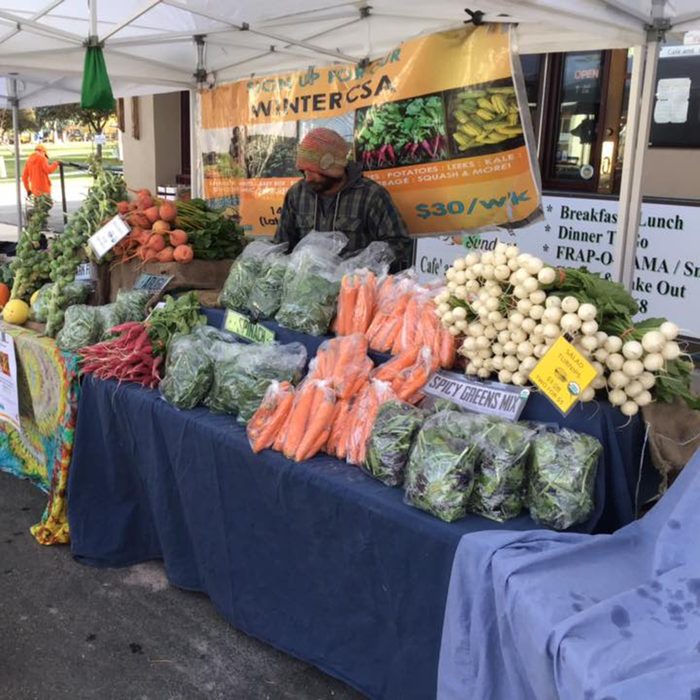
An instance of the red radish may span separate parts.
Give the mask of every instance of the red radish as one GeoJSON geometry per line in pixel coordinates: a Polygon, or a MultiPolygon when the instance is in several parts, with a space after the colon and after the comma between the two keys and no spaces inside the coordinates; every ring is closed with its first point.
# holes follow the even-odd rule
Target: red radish
{"type": "Polygon", "coordinates": [[[180,229],[175,229],[169,232],[169,240],[171,245],[175,247],[179,245],[186,244],[188,240],[188,236],[186,232],[180,229]]]}
{"type": "Polygon", "coordinates": [[[152,229],[154,233],[158,233],[163,234],[170,230],[170,224],[167,222],[162,220],[158,220],[153,223],[152,229]]]}
{"type": "Polygon", "coordinates": [[[193,250],[189,245],[183,244],[176,247],[174,251],[174,261],[181,263],[187,263],[191,262],[194,256],[193,250]]]}
{"type": "Polygon", "coordinates": [[[161,219],[167,222],[174,222],[177,216],[177,209],[174,203],[168,201],[164,201],[161,205],[159,209],[159,215],[161,219]]]}

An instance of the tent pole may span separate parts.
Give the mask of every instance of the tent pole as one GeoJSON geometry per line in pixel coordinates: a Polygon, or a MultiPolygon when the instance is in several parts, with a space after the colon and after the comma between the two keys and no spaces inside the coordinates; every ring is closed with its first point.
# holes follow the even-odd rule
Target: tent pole
{"type": "Polygon", "coordinates": [[[90,37],[97,37],[97,0],[89,0],[89,10],[90,32],[90,37]]]}
{"type": "Polygon", "coordinates": [[[17,240],[19,241],[22,229],[22,207],[21,184],[20,159],[19,109],[18,88],[16,76],[9,78],[10,96],[10,100],[12,108],[12,118],[14,142],[16,196],[17,206],[17,240]]]}
{"type": "Polygon", "coordinates": [[[656,90],[656,75],[658,59],[659,42],[655,39],[644,46],[635,47],[633,57],[633,69],[630,90],[630,96],[620,195],[617,230],[614,249],[614,279],[618,280],[628,289],[632,289],[635,272],[635,258],[641,214],[642,196],[642,185],[645,155],[648,144],[654,98],[656,90]]]}
{"type": "Polygon", "coordinates": [[[198,102],[196,89],[190,89],[189,98],[189,107],[190,113],[189,117],[190,131],[190,178],[191,194],[192,198],[200,198],[202,195],[201,181],[200,174],[201,174],[200,161],[201,155],[198,148],[198,136],[199,132],[198,123],[198,102]]]}

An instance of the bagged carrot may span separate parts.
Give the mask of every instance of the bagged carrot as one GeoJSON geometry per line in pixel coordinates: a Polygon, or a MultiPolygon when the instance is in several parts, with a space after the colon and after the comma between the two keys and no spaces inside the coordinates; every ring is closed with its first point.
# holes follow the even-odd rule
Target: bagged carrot
{"type": "Polygon", "coordinates": [[[391,381],[391,385],[398,398],[408,403],[416,405],[423,397],[422,390],[427,383],[432,373],[439,368],[439,357],[435,356],[431,348],[423,345],[418,352],[414,363],[410,366],[399,371],[391,381]]]}
{"type": "Polygon", "coordinates": [[[404,278],[394,285],[390,293],[383,294],[383,305],[378,307],[376,314],[368,330],[367,335],[372,349],[379,352],[388,352],[392,350],[397,337],[403,326],[404,318],[409,302],[413,295],[415,284],[411,278],[404,278]]]}
{"type": "Polygon", "coordinates": [[[268,388],[261,404],[247,425],[247,433],[253,452],[257,453],[272,446],[277,436],[284,428],[294,400],[294,389],[291,383],[286,381],[281,382],[273,381],[268,388]]]}
{"type": "Polygon", "coordinates": [[[345,274],[342,279],[338,301],[336,317],[334,322],[333,329],[335,333],[342,336],[350,334],[352,332],[352,320],[355,309],[357,297],[359,292],[360,283],[356,274],[345,274]]]}
{"type": "Polygon", "coordinates": [[[373,364],[367,356],[368,342],[365,336],[359,332],[351,335],[337,337],[324,342],[319,348],[315,357],[310,366],[309,378],[319,380],[329,380],[339,398],[347,398],[357,391],[358,387],[368,380],[373,364]]]}
{"type": "Polygon", "coordinates": [[[357,398],[352,408],[351,417],[345,438],[346,462],[360,466],[365,461],[367,444],[380,406],[388,401],[395,400],[396,396],[393,391],[390,384],[377,380],[372,380],[357,398]]]}

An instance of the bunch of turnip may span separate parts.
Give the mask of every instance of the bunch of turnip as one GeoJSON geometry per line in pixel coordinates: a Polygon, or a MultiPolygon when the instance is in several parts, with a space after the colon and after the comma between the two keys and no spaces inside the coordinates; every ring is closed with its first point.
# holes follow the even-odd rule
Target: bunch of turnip
{"type": "Polygon", "coordinates": [[[675,339],[679,331],[674,323],[643,322],[635,327],[629,322],[620,330],[615,323],[600,329],[598,320],[603,317],[596,305],[569,295],[547,293],[543,287],[551,287],[558,272],[532,255],[521,253],[517,246],[498,243],[493,250],[481,254],[472,252],[456,260],[446,273],[446,288],[435,299],[437,314],[452,334],[463,338],[459,351],[466,361],[466,374],[485,378],[497,375],[499,382],[525,386],[532,370],[548,349],[560,336],[565,335],[596,370],[597,376],[580,397],[583,402],[594,400],[596,390],[607,390],[610,402],[628,416],[634,416],[641,407],[651,402],[658,374],[666,371],[668,362],[676,360],[682,353],[675,339]]]}

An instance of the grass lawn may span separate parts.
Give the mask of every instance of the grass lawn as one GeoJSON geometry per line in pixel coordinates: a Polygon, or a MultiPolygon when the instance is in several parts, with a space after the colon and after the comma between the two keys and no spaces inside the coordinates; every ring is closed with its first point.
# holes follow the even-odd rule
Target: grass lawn
{"type": "MultiPolygon", "coordinates": [[[[89,157],[94,153],[95,147],[93,143],[74,142],[62,143],[47,143],[46,146],[50,161],[58,160],[82,164],[86,164],[89,157]]],[[[4,158],[5,166],[7,174],[7,178],[0,178],[0,182],[14,181],[15,175],[14,146],[6,145],[0,145],[0,158],[4,158]]],[[[117,141],[108,141],[103,147],[103,164],[111,166],[115,166],[123,164],[118,159],[117,141]]],[[[22,169],[27,158],[34,150],[34,144],[22,144],[20,148],[20,168],[22,169]]],[[[84,176],[86,172],[69,166],[64,166],[64,173],[66,177],[84,176]]]]}

